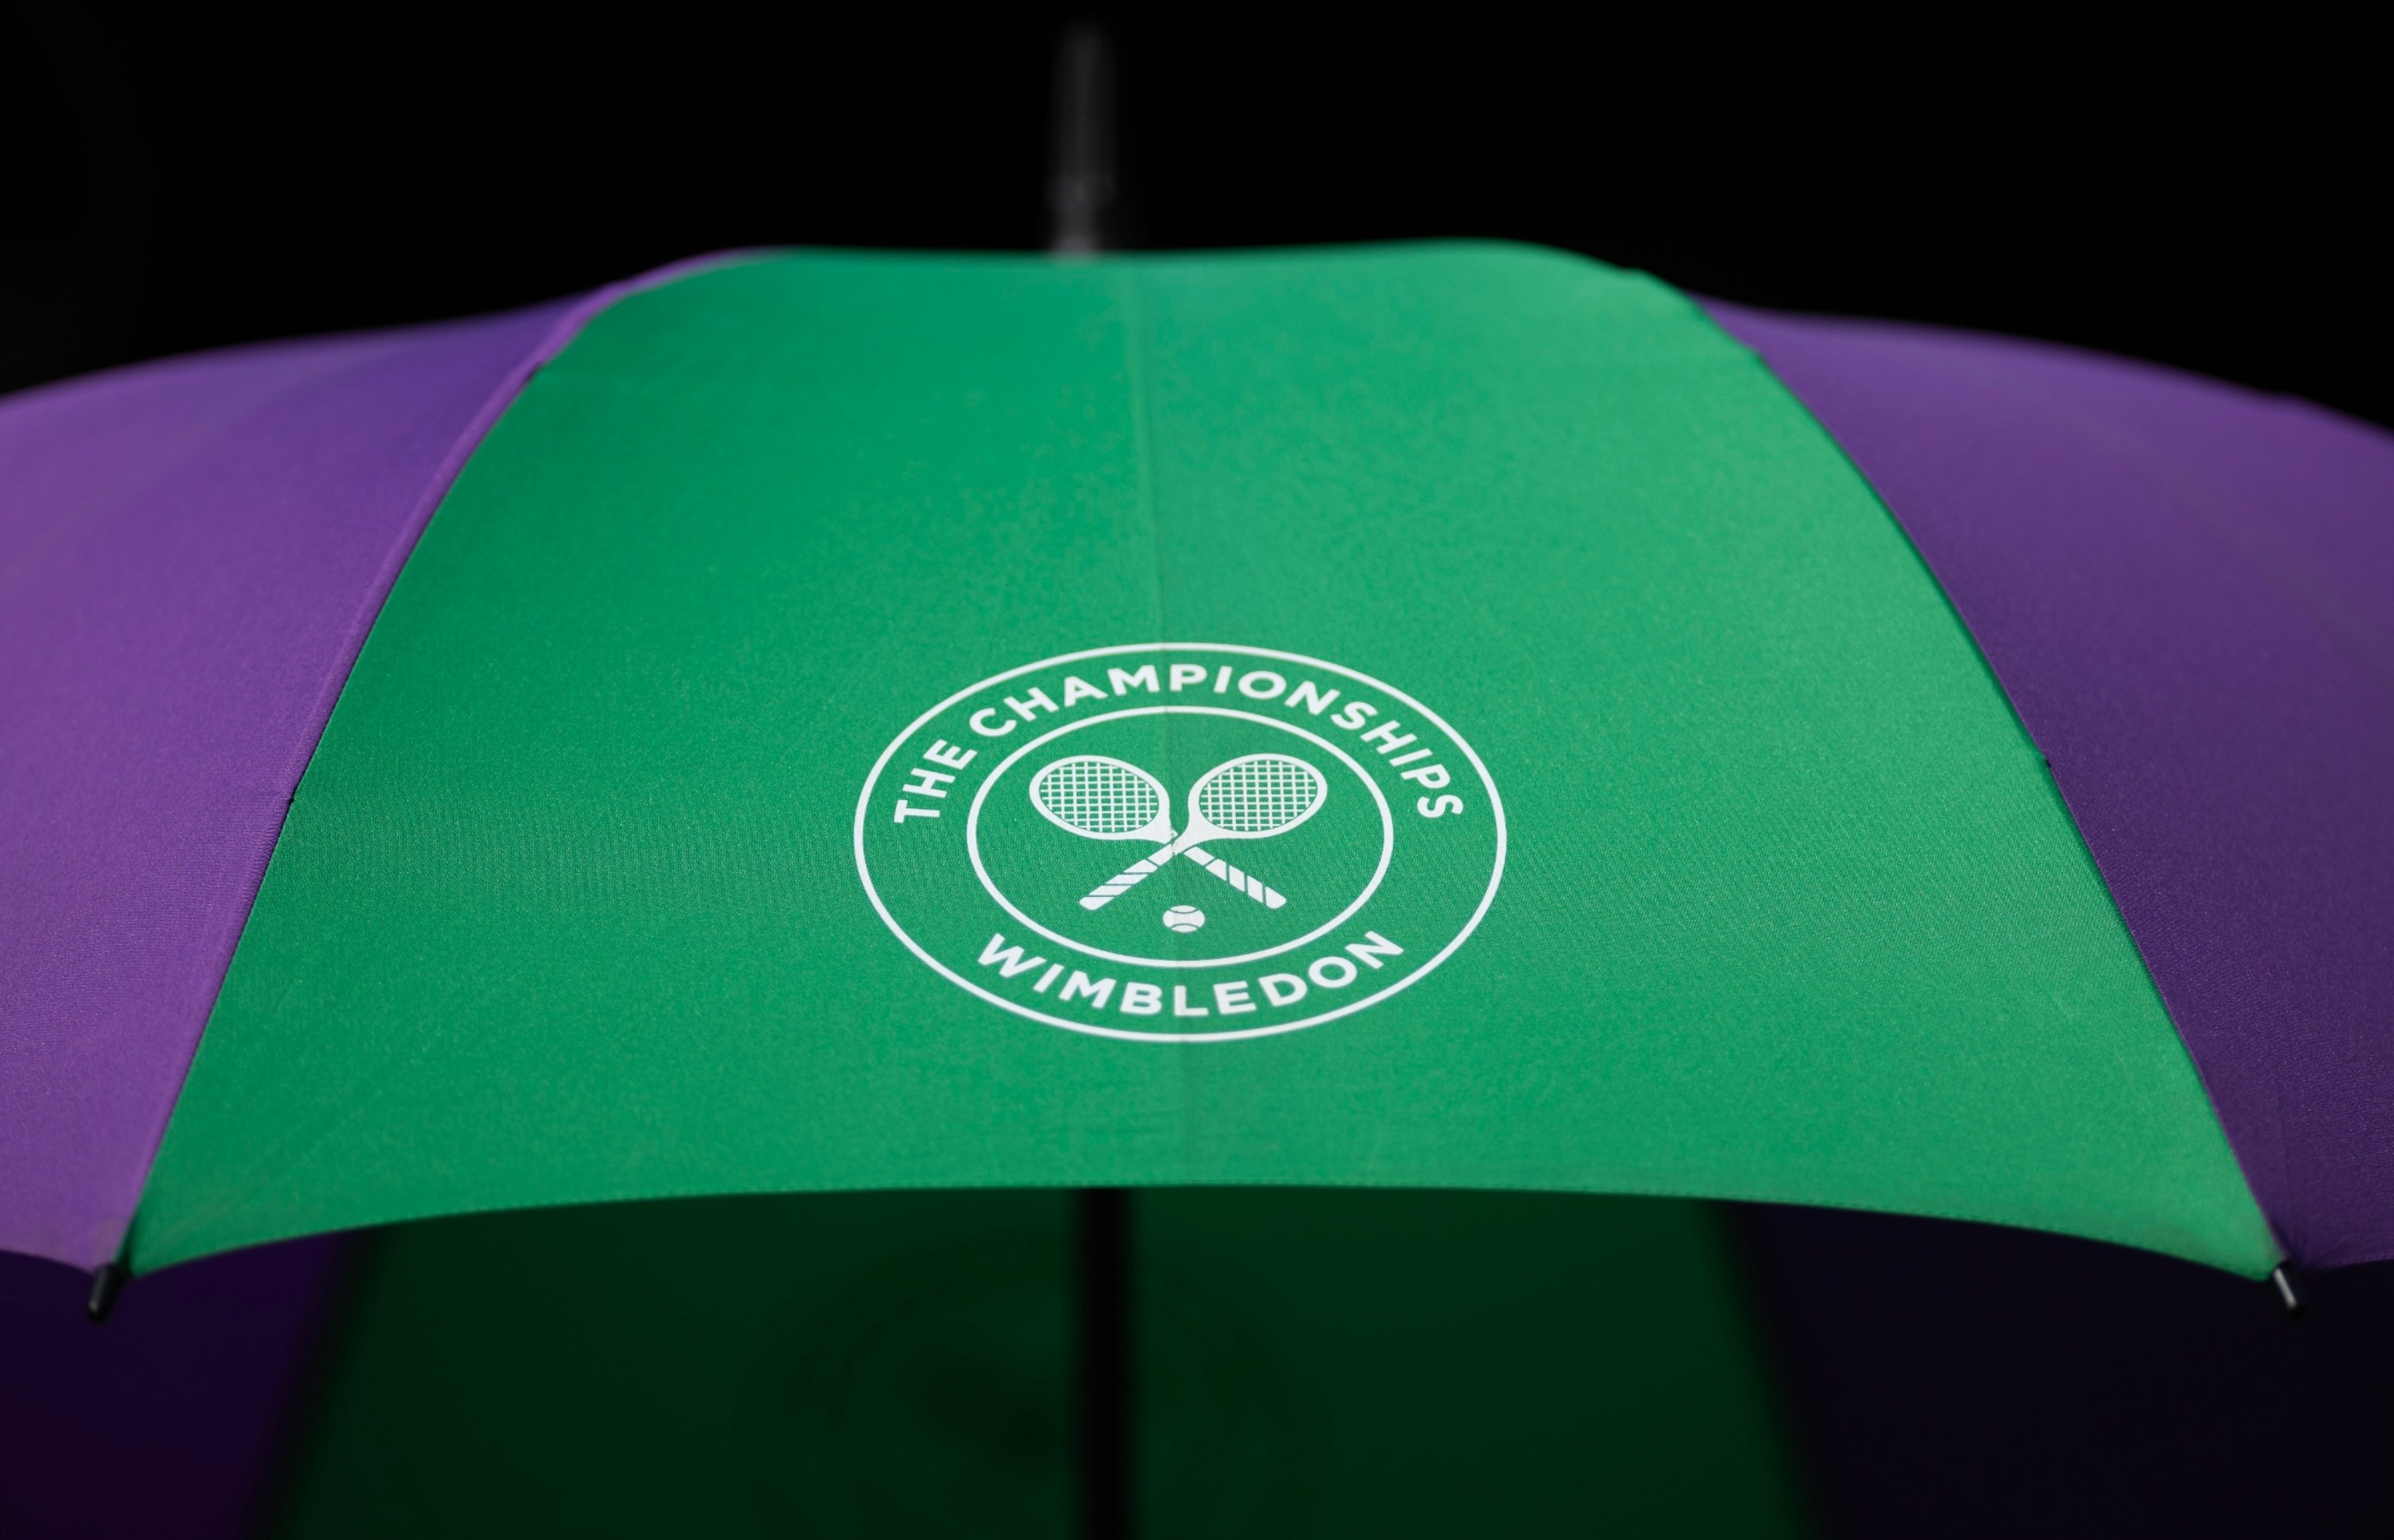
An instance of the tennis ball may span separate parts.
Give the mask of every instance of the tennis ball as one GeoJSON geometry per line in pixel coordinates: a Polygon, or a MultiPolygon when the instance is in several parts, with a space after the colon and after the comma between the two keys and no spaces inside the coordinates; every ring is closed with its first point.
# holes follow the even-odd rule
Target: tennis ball
{"type": "Polygon", "coordinates": [[[1205,923],[1205,915],[1194,906],[1176,905],[1166,910],[1163,915],[1163,924],[1176,933],[1186,934],[1199,930],[1205,923]]]}

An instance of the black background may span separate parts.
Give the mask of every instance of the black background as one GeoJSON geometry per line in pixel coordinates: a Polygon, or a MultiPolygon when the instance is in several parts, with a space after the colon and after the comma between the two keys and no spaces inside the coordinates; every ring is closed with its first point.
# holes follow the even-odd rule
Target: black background
{"type": "MultiPolygon", "coordinates": [[[[1464,7],[1333,16],[1216,5],[1140,7],[1108,21],[1121,47],[1125,182],[1140,245],[1187,247],[1465,235],[1542,241],[1650,270],[1688,288],[1756,304],[1928,321],[2062,340],[2158,360],[2394,422],[2381,236],[2387,120],[2370,42],[2269,13],[2110,29],[2002,9],[1898,22],[1677,8],[1666,15],[1464,7]]],[[[369,6],[308,20],[172,16],[101,6],[20,12],[0,42],[1,256],[0,387],[228,341],[439,318],[545,298],[704,250],[774,243],[1025,249],[1043,243],[1049,60],[1065,8],[783,10],[767,19],[686,7],[520,16],[369,6]]]]}
{"type": "MultiPolygon", "coordinates": [[[[1191,247],[1463,235],[1542,241],[1653,271],[1683,287],[1766,306],[1896,317],[2050,338],[2154,359],[2394,422],[2382,237],[2387,118],[2371,42],[2264,10],[2207,29],[2183,12],[2140,29],[1991,10],[1924,23],[1778,15],[1511,12],[1485,6],[1342,18],[1182,5],[1106,17],[1121,51],[1125,181],[1137,244],[1191,247]]],[[[0,44],[0,389],[191,348],[481,311],[585,288],[698,251],[770,244],[1030,249],[1044,243],[1049,66],[1064,9],[566,12],[542,19],[392,7],[260,20],[94,7],[10,12],[0,44]]],[[[1964,1226],[1756,1210],[1743,1230],[1829,1527],[1851,1534],[2394,1533],[2394,1275],[2382,1266],[2317,1280],[2314,1317],[2289,1325],[2260,1286],[2111,1248],[1964,1226]]]]}

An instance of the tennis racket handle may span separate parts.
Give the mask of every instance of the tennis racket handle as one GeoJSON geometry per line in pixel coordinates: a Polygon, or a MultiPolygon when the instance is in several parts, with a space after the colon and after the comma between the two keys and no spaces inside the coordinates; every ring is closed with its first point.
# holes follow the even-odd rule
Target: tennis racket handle
{"type": "Polygon", "coordinates": [[[1190,859],[1269,909],[1276,910],[1286,903],[1285,897],[1258,879],[1226,862],[1213,857],[1200,848],[1190,847],[1185,850],[1190,859]]]}
{"type": "Polygon", "coordinates": [[[1156,871],[1175,851],[1176,847],[1168,846],[1154,856],[1142,859],[1079,901],[1083,908],[1092,912],[1101,908],[1156,871]]]}

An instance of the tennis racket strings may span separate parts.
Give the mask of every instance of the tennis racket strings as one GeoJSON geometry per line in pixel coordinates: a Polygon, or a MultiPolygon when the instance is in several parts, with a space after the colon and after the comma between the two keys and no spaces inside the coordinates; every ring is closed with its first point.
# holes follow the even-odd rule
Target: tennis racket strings
{"type": "Polygon", "coordinates": [[[1256,838],[1280,832],[1308,818],[1327,789],[1322,778],[1311,765],[1286,756],[1256,755],[1230,761],[1202,777],[1191,796],[1197,814],[1222,834],[1256,838]]]}
{"type": "Polygon", "coordinates": [[[1164,795],[1159,783],[1138,768],[1102,757],[1080,756],[1058,761],[1045,768],[1033,783],[1032,793],[1035,804],[1053,822],[1074,832],[1097,838],[1129,838],[1157,822],[1165,812],[1164,795]]]}

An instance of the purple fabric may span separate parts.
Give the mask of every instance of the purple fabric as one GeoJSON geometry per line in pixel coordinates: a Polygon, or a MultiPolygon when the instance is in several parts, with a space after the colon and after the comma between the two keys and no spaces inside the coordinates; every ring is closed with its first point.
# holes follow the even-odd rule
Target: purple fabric
{"type": "Polygon", "coordinates": [[[1894,512],[1965,620],[2043,753],[2198,1067],[2256,1198],[2292,1257],[2315,1268],[2394,1257],[2394,438],[2329,412],[2142,365],[2034,344],[1885,324],[1799,319],[1714,304],[1714,318],[1756,352],[1842,444],[1894,512]]]}
{"type": "Polygon", "coordinates": [[[115,1255],[295,788],[378,605],[450,479],[529,374],[592,313],[597,298],[433,328],[256,348],[148,365],[34,391],[0,404],[0,1246],[93,1268],[115,1255]]]}
{"type": "Polygon", "coordinates": [[[171,1536],[176,1540],[233,1540],[258,1531],[336,1282],[346,1241],[321,1237],[205,1259],[126,1286],[108,1323],[97,1328],[83,1317],[89,1279],[51,1262],[0,1254],[0,1534],[17,1540],[171,1536]]]}

